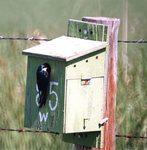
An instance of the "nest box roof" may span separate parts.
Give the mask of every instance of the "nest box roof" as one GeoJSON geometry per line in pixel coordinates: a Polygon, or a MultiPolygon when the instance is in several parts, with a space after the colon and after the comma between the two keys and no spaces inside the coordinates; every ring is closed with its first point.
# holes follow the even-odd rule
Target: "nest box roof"
{"type": "Polygon", "coordinates": [[[39,45],[33,47],[25,50],[24,49],[22,53],[28,55],[39,56],[39,57],[43,56],[52,58],[59,59],[67,61],[69,61],[84,55],[97,51],[106,47],[107,46],[107,42],[103,42],[99,41],[88,40],[77,38],[70,37],[66,36],[62,36],[57,38],[39,45]]]}

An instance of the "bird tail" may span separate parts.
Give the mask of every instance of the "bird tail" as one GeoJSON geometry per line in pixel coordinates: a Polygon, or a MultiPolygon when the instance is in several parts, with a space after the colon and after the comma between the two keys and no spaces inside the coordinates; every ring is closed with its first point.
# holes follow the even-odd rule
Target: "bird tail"
{"type": "Polygon", "coordinates": [[[39,109],[43,107],[42,106],[46,104],[47,98],[47,92],[42,92],[39,97],[39,109]]]}

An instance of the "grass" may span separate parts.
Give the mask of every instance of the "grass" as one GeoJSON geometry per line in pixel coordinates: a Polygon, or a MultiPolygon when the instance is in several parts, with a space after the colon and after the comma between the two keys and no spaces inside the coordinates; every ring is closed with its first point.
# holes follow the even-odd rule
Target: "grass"
{"type": "MultiPolygon", "coordinates": [[[[57,0],[53,1],[43,0],[44,1],[26,1],[14,0],[16,2],[0,1],[0,16],[1,20],[0,27],[0,34],[21,37],[31,37],[35,29],[38,29],[50,38],[59,36],[66,33],[67,21],[70,18],[80,18],[83,16],[98,16],[98,15],[122,18],[122,0],[108,0],[101,2],[100,10],[97,10],[97,5],[101,1],[94,0],[92,4],[91,1],[80,0],[72,1],[63,0],[59,5],[57,0]],[[32,7],[34,2],[36,7],[32,7]]],[[[124,53],[123,49],[125,45],[119,44],[118,79],[118,81],[116,115],[117,123],[117,134],[127,134],[139,136],[147,136],[147,84],[146,80],[147,74],[147,53],[145,44],[129,44],[127,52],[127,63],[125,64],[127,69],[127,74],[125,74],[123,63],[124,53]]],[[[35,43],[22,41],[4,41],[0,40],[0,119],[1,117],[0,127],[9,128],[22,128],[24,120],[24,102],[25,96],[26,74],[26,57],[21,54],[22,50],[32,46],[35,43]]],[[[23,150],[27,149],[36,150],[42,149],[61,150],[69,150],[73,149],[73,146],[62,142],[60,136],[56,136],[51,134],[35,133],[28,133],[6,132],[2,131],[0,134],[0,149],[5,150],[13,149],[15,150],[19,149],[23,150]]],[[[141,2],[137,1],[129,1],[128,5],[129,9],[128,14],[128,39],[137,39],[142,38],[147,39],[146,16],[146,0],[141,2]]],[[[147,150],[147,139],[136,139],[116,138],[116,150],[147,150]]],[[[122,19],[121,22],[119,38],[122,34],[122,19]]]]}
{"type": "MultiPolygon", "coordinates": [[[[117,108],[116,112],[117,122],[117,133],[126,135],[125,134],[137,136],[147,136],[147,105],[146,101],[147,93],[146,88],[147,90],[147,83],[145,82],[147,73],[144,65],[145,65],[146,54],[144,54],[145,50],[144,48],[139,48],[136,44],[136,50],[134,53],[134,49],[130,48],[129,50],[128,48],[128,69],[127,82],[126,80],[123,75],[124,75],[123,69],[121,67],[121,60],[119,60],[119,70],[118,82],[117,103],[117,108]],[[138,56],[136,57],[134,59],[134,56],[138,56]]],[[[129,139],[117,138],[117,149],[122,149],[120,148],[135,150],[141,149],[145,150],[147,147],[147,143],[146,139],[129,139]]]]}

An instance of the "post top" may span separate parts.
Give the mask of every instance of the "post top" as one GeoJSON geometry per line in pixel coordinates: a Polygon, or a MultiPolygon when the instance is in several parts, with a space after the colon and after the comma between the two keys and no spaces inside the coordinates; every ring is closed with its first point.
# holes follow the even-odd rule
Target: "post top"
{"type": "Polygon", "coordinates": [[[81,56],[83,56],[90,53],[101,49],[106,47],[107,46],[107,42],[96,41],[92,40],[88,40],[77,38],[65,36],[62,36],[47,42],[33,47],[25,50],[24,49],[22,53],[28,55],[39,56],[43,56],[68,61],[72,60],[81,56]]]}

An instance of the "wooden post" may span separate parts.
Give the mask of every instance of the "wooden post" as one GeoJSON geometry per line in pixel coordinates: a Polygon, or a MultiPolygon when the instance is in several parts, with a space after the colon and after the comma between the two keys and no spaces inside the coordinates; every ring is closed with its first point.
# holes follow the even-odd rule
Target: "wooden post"
{"type": "MultiPolygon", "coordinates": [[[[85,21],[100,24],[107,25],[109,29],[109,36],[108,38],[109,44],[107,58],[108,56],[107,67],[107,85],[105,97],[105,110],[104,117],[108,117],[109,119],[104,128],[104,142],[103,147],[101,150],[115,150],[115,126],[116,128],[115,121],[115,117],[116,103],[116,99],[117,81],[117,57],[118,59],[117,51],[118,33],[119,26],[120,22],[120,20],[115,18],[94,17],[83,17],[82,20],[85,21]]],[[[76,150],[100,150],[99,148],[89,148],[78,145],[75,146],[76,150]]]]}

